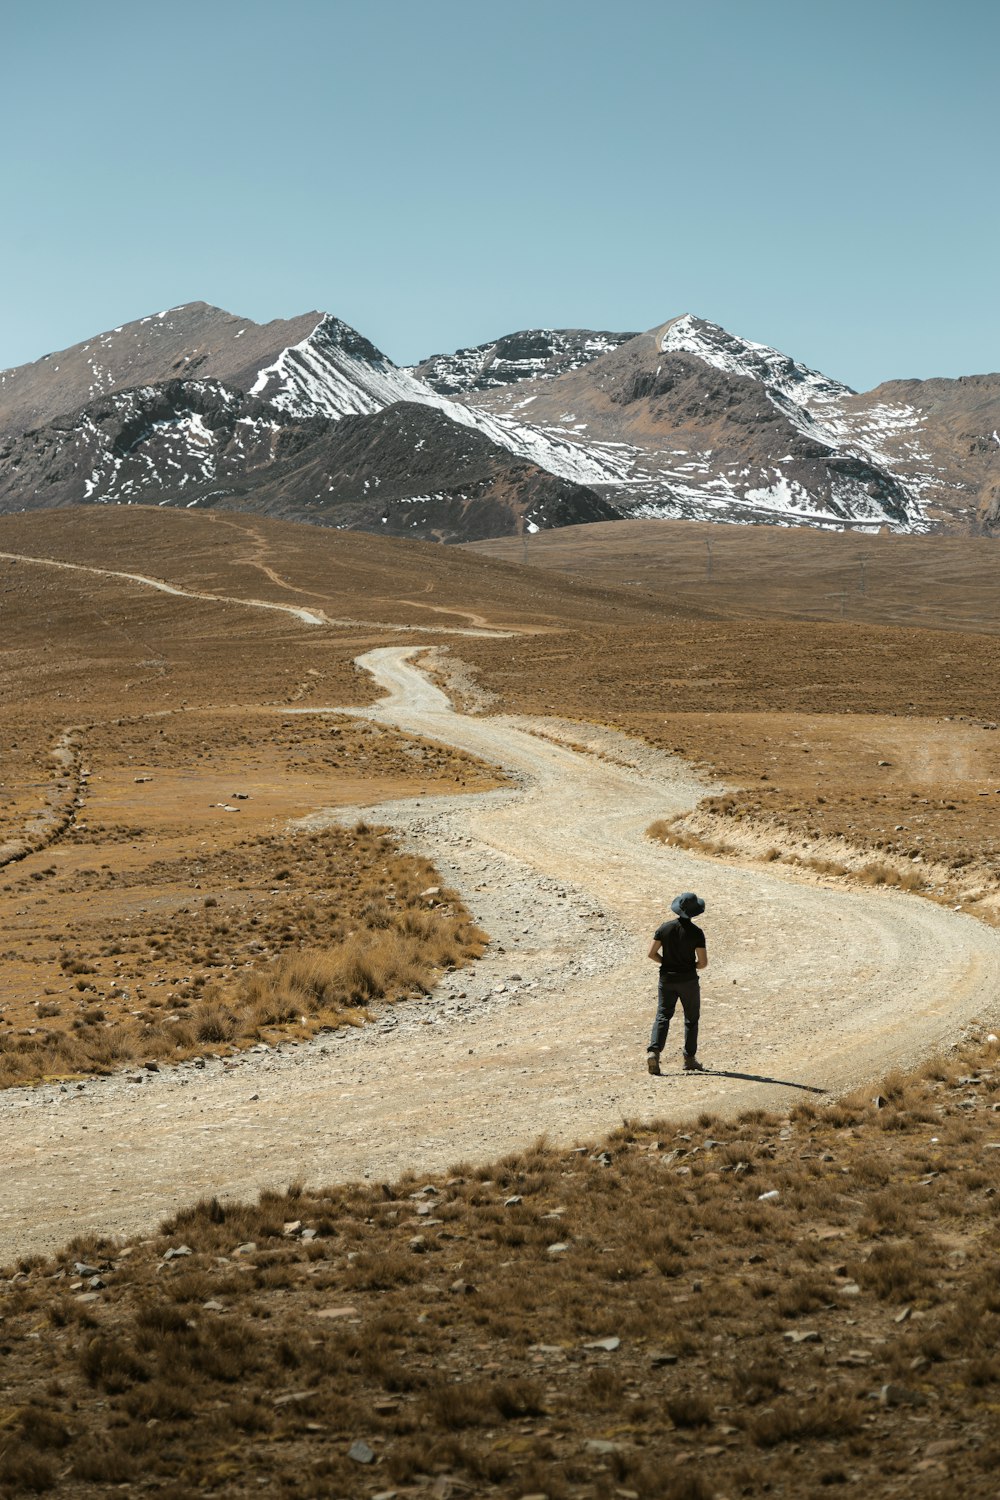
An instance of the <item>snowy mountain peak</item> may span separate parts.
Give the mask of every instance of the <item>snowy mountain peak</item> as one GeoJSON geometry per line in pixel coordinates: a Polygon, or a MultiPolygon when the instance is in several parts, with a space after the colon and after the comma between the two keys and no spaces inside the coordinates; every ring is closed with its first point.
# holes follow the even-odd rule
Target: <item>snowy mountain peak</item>
{"type": "Polygon", "coordinates": [[[720,370],[761,382],[772,392],[801,407],[807,407],[811,402],[838,399],[853,394],[850,388],[792,359],[778,350],[734,335],[718,325],[685,313],[658,329],[660,352],[668,354],[681,353],[691,355],[720,370]]]}
{"type": "Polygon", "coordinates": [[[372,343],[340,319],[324,313],[306,338],[281,350],[277,357],[259,370],[248,392],[282,411],[302,417],[320,416],[335,419],[350,415],[369,414],[395,402],[427,400],[431,395],[426,386],[405,370],[400,369],[372,343]]]}

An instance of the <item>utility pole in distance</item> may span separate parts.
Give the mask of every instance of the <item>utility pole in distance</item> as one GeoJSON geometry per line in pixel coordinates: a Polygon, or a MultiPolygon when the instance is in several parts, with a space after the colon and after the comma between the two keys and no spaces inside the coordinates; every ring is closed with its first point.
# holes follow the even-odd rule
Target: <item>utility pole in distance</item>
{"type": "Polygon", "coordinates": [[[705,542],[707,554],[706,565],[706,579],[711,579],[713,575],[712,572],[712,541],[706,538],[705,542]]]}

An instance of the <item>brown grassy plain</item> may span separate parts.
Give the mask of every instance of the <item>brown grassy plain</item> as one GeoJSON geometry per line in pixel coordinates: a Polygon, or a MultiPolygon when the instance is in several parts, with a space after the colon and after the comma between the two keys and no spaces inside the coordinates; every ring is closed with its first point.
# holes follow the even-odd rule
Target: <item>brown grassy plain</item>
{"type": "Polygon", "coordinates": [[[642,627],[535,641],[530,652],[502,653],[490,642],[463,642],[462,651],[503,707],[600,720],[680,755],[738,789],[735,799],[714,807],[714,842],[744,855],[789,837],[809,842],[843,838],[895,872],[907,863],[939,866],[923,887],[946,900],[994,891],[1000,879],[1000,742],[996,730],[1000,690],[1000,597],[996,582],[997,543],[980,538],[880,537],[666,522],[640,522],[577,527],[531,537],[527,550],[509,541],[477,544],[476,553],[530,564],[588,584],[617,588],[643,605],[663,607],[665,619],[644,634],[642,627]]]}
{"type": "MultiPolygon", "coordinates": [[[[430,902],[419,893],[439,882],[427,862],[401,855],[383,834],[287,836],[284,825],[320,806],[363,806],[390,797],[497,786],[496,772],[463,754],[335,714],[312,711],[369,700],[370,680],[351,665],[358,652],[397,636],[366,628],[307,627],[294,618],[230,604],[169,596],[116,577],[0,561],[2,761],[0,765],[0,1084],[180,1057],[359,1018],[361,1002],[427,985],[436,966],[462,962],[481,950],[482,939],[453,895],[430,902]],[[299,983],[272,983],[279,961],[294,952],[342,953],[346,944],[376,965],[366,981],[330,974],[310,1000],[299,983]]],[[[312,578],[288,585],[237,557],[224,523],[178,527],[166,517],[113,512],[95,516],[45,515],[36,526],[15,517],[0,527],[0,550],[161,577],[186,587],[298,603],[312,578]]],[[[391,589],[396,551],[386,545],[370,569],[329,549],[342,573],[315,602],[334,607],[348,575],[355,577],[350,605],[371,604],[377,573],[391,589]]],[[[311,562],[319,588],[321,569],[295,527],[277,527],[277,548],[290,539],[311,562]]],[[[263,544],[255,528],[244,549],[255,554],[263,544]]]]}
{"type": "Polygon", "coordinates": [[[542,1144],[489,1164],[456,1164],[446,1177],[271,1194],[243,1207],[207,1201],[180,1212],[152,1238],[127,1245],[79,1239],[52,1263],[27,1262],[4,1284],[1,1480],[7,1495],[52,1491],[84,1500],[119,1486],[176,1500],[195,1494],[315,1496],[479,1495],[711,1500],[734,1496],[993,1496],[998,1451],[1000,1296],[996,1215],[1000,1154],[990,1148],[1000,1096],[1000,1048],[981,1041],[915,1077],[887,1078],[877,1108],[865,1094],[828,1106],[677,1125],[626,1123],[601,1147],[556,1151],[542,1144]]]}
{"type": "MultiPolygon", "coordinates": [[[[446,1177],[292,1192],[243,1206],[196,1204],[142,1243],[74,1242],[56,1261],[11,1267],[1,1286],[0,1490],[10,1497],[50,1491],[80,1500],[119,1488],[182,1500],[193,1494],[547,1496],[552,1500],[732,1500],[736,1496],[993,1496],[998,1453],[997,1110],[1000,1105],[999,1047],[982,1039],[915,1076],[886,1079],[879,1108],[863,1097],[726,1121],[628,1123],[609,1141],[562,1152],[540,1145],[496,1163],[458,1163],[446,1177]]],[[[288,708],[365,702],[371,688],[349,663],[369,646],[409,638],[361,625],[314,627],[228,605],[169,598],[126,583],[1,562],[4,839],[16,837],[47,800],[70,815],[40,828],[40,848],[3,869],[4,981],[22,983],[22,1008],[48,964],[70,1023],[116,989],[137,990],[159,1025],[204,1001],[222,955],[230,992],[261,1025],[269,973],[297,984],[340,919],[418,919],[427,871],[403,862],[377,830],[288,840],[286,820],[321,802],[491,784],[489,769],[393,735],[374,736],[350,721],[292,717],[288,708]],[[66,731],[69,761],[49,760],[66,731]],[[62,953],[94,970],[67,974],[62,953]]],[[[750,618],[754,611],[540,572],[454,553],[234,518],[122,511],[11,518],[0,523],[0,548],[156,575],[190,587],[314,605],[339,618],[505,625],[527,633],[506,641],[438,636],[508,708],[612,723],[752,786],[742,801],[795,829],[829,825],[858,842],[893,839],[979,857],[997,849],[993,717],[1000,687],[1000,644],[983,608],[978,633],[871,621],[750,618]]],[[[786,533],[740,533],[787,573],[799,542],[786,533]]],[[[927,552],[909,607],[922,612],[937,539],[916,540],[927,552]]]]}

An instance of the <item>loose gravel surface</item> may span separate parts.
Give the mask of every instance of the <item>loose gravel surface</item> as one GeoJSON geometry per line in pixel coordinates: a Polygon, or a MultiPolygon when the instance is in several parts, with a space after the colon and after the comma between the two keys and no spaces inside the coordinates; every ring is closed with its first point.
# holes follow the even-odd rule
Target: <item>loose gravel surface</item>
{"type": "MultiPolygon", "coordinates": [[[[0,1261],[57,1248],[77,1233],[134,1234],[151,1230],[163,1215],[203,1195],[251,1197],[261,1188],[359,1178],[390,1179],[407,1167],[425,1171],[495,1156],[544,1135],[559,1143],[593,1140],[622,1120],[788,1104],[870,1081],[951,1041],[972,1021],[994,1023],[1000,966],[1000,933],[919,899],[886,891],[851,891],[780,871],[763,873],[652,843],[643,836],[649,822],[690,809],[710,788],[678,761],[606,731],[557,721],[459,715],[413,663],[416,646],[373,650],[360,660],[388,693],[375,707],[350,711],[464,748],[504,767],[516,779],[516,790],[412,801],[364,810],[370,821],[390,823],[437,865],[493,939],[484,960],[446,979],[429,999],[388,1009],[366,1028],[329,1034],[308,1043],[77,1084],[8,1091],[0,1099],[7,1168],[0,1207],[0,1261]],[[703,894],[710,963],[703,982],[702,1075],[681,1073],[679,1016],[658,1079],[645,1072],[645,1048],[655,1002],[656,969],[645,957],[653,931],[683,888],[703,894]]],[[[342,808],[317,811],[297,825],[315,828],[353,816],[342,808]]]]}

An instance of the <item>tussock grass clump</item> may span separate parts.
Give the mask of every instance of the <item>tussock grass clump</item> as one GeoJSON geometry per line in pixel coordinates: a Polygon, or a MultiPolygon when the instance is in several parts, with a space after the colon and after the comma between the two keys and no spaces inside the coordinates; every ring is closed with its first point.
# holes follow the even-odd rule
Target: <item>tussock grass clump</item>
{"type": "Polygon", "coordinates": [[[993,1469],[981,1461],[992,1439],[1000,1374],[1000,1281],[996,1217],[1000,1162],[987,1150],[1000,1097],[1000,1046],[978,1043],[917,1074],[890,1073],[877,1109],[869,1087],[829,1108],[806,1103],[783,1116],[762,1110],[680,1124],[627,1121],[602,1145],[566,1150],[541,1142],[482,1165],[458,1164],[443,1176],[404,1175],[398,1182],[262,1193],[255,1203],[193,1203],[125,1255],[113,1242],[81,1237],[54,1263],[31,1259],[0,1281],[8,1389],[15,1392],[19,1416],[2,1429],[0,1495],[44,1492],[63,1476],[83,1495],[145,1476],[173,1495],[237,1483],[218,1468],[224,1453],[280,1494],[362,1494],[349,1445],[361,1438],[376,1456],[366,1493],[424,1491],[445,1471],[457,1492],[566,1497],[767,1495],[792,1500],[850,1480],[858,1493],[883,1493],[886,1475],[902,1474],[916,1500],[933,1500],[940,1470],[912,1466],[930,1440],[947,1442],[951,1492],[992,1500],[993,1469]],[[76,1260],[99,1267],[105,1286],[95,1302],[82,1302],[76,1260]],[[934,1125],[886,1131],[886,1117],[931,1114],[934,1125]],[[780,1196],[766,1207],[756,1202],[764,1175],[780,1196]],[[165,1251],[183,1243],[192,1253],[167,1261],[165,1251]]]}

